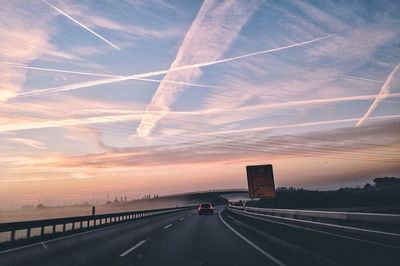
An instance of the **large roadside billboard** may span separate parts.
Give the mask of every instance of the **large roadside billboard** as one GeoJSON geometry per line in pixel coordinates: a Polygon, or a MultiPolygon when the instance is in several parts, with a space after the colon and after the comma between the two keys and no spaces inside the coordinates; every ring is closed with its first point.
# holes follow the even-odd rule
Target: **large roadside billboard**
{"type": "Polygon", "coordinates": [[[248,184],[249,196],[251,198],[268,198],[275,197],[276,193],[275,194],[275,189],[273,171],[272,165],[255,165],[246,167],[248,184]]]}

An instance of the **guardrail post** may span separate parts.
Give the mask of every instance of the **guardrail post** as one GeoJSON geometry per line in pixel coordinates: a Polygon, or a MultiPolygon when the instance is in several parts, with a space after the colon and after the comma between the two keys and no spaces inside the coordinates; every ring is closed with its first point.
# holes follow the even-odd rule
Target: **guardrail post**
{"type": "Polygon", "coordinates": [[[42,226],[41,229],[41,235],[42,237],[45,233],[45,226],[42,226]]]}
{"type": "Polygon", "coordinates": [[[53,234],[56,233],[56,225],[52,225],[52,232],[53,234]]]}
{"type": "Polygon", "coordinates": [[[65,232],[66,230],[66,224],[64,223],[63,225],[62,232],[65,232]]]}
{"type": "Polygon", "coordinates": [[[15,239],[15,230],[12,230],[11,233],[10,237],[10,241],[14,241],[15,239]]]}
{"type": "Polygon", "coordinates": [[[96,227],[96,219],[92,220],[94,221],[94,225],[92,226],[96,227]]]}
{"type": "Polygon", "coordinates": [[[75,222],[73,222],[72,225],[72,230],[75,230],[75,222]]]}
{"type": "Polygon", "coordinates": [[[27,239],[31,237],[31,228],[27,228],[27,239]]]}
{"type": "Polygon", "coordinates": [[[83,221],[80,221],[80,229],[82,229],[83,225],[83,221]]]}

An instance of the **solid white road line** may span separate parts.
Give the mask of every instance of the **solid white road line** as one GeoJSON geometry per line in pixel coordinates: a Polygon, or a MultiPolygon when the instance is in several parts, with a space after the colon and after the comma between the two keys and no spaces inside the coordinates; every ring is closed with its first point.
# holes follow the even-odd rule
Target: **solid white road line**
{"type": "Polygon", "coordinates": [[[168,224],[168,225],[163,228],[166,229],[172,226],[172,224],[168,224]]]}
{"type": "Polygon", "coordinates": [[[182,218],[178,219],[181,221],[184,220],[183,216],[182,218]]]}
{"type": "Polygon", "coordinates": [[[249,240],[241,234],[234,229],[225,221],[223,219],[221,216],[221,214],[222,210],[218,212],[220,220],[224,223],[224,225],[247,243],[250,245],[262,254],[272,261],[277,265],[281,266],[285,266],[285,264],[277,259],[249,240]]]}
{"type": "Polygon", "coordinates": [[[143,240],[137,244],[120,255],[119,257],[123,257],[127,255],[128,254],[142,245],[147,241],[145,240],[143,240]]]}

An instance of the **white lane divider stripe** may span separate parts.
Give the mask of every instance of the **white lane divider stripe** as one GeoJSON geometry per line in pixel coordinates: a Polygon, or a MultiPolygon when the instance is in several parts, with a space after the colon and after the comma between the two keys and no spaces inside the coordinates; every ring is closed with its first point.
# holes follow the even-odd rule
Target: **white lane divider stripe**
{"type": "Polygon", "coordinates": [[[127,255],[128,254],[142,245],[147,241],[145,240],[143,240],[137,244],[120,255],[119,257],[123,257],[127,255]]]}
{"type": "Polygon", "coordinates": [[[41,242],[40,242],[45,249],[48,250],[48,248],[43,241],[41,242]]]}
{"type": "Polygon", "coordinates": [[[255,244],[246,238],[241,234],[234,229],[225,221],[223,219],[221,216],[222,209],[219,213],[219,217],[220,219],[224,224],[224,225],[247,243],[250,245],[262,254],[268,258],[272,261],[277,265],[282,266],[286,266],[284,263],[277,259],[255,244]]]}
{"type": "Polygon", "coordinates": [[[178,219],[181,221],[184,220],[183,216],[182,218],[178,219]]]}
{"type": "Polygon", "coordinates": [[[166,229],[172,226],[172,224],[168,224],[168,225],[163,228],[166,229]]]}

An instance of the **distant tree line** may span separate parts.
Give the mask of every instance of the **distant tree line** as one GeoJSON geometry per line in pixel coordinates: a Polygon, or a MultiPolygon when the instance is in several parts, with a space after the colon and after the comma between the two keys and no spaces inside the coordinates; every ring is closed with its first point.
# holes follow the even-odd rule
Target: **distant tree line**
{"type": "Polygon", "coordinates": [[[308,189],[289,187],[290,188],[280,187],[276,189],[277,193],[276,197],[272,199],[262,199],[249,204],[261,207],[278,208],[341,208],[364,207],[387,207],[391,206],[400,212],[400,178],[392,177],[379,177],[374,179],[373,180],[373,184],[366,183],[363,187],[349,188],[342,188],[332,191],[306,190],[308,189]]]}

